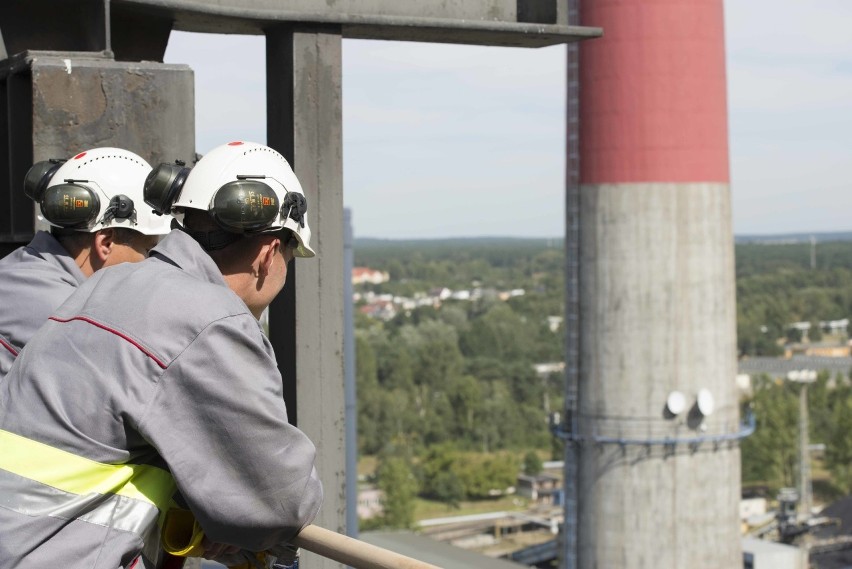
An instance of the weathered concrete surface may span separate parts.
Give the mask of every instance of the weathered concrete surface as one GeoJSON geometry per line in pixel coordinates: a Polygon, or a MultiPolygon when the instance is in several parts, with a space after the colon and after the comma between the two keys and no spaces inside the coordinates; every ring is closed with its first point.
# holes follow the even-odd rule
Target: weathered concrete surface
{"type": "MultiPolygon", "coordinates": [[[[287,287],[270,309],[270,335],[285,381],[285,396],[293,419],[318,447],[316,465],[323,483],[325,500],[315,524],[345,534],[345,487],[346,477],[344,425],[345,418],[343,352],[344,277],[343,240],[341,58],[341,37],[337,28],[300,28],[277,28],[267,33],[267,142],[290,160],[305,192],[309,206],[308,221],[313,233],[312,244],[317,253],[317,258],[296,260],[292,266],[287,287]]],[[[307,552],[302,563],[306,566],[321,568],[339,567],[338,563],[307,552]]]]}
{"type": "Polygon", "coordinates": [[[116,62],[102,54],[74,52],[35,52],[22,53],[0,63],[0,131],[0,176],[5,182],[0,188],[0,226],[0,254],[30,240],[34,231],[34,205],[23,193],[23,181],[26,171],[35,161],[69,157],[84,149],[100,146],[115,146],[131,150],[155,165],[160,162],[181,159],[191,164],[194,157],[194,98],[193,73],[187,66],[152,63],[132,63],[116,62]]]}
{"type": "MultiPolygon", "coordinates": [[[[582,350],[581,354],[580,431],[586,437],[600,436],[653,439],[736,433],[739,421],[735,387],[736,353],[734,266],[729,187],[723,183],[626,183],[581,186],[581,253],[580,264],[582,350]],[[674,419],[664,413],[667,395],[675,389],[687,395],[687,408],[693,405],[700,388],[710,389],[716,403],[715,412],[704,420],[705,431],[687,411],[674,419]]],[[[586,443],[581,445],[579,479],[578,566],[584,568],[622,567],[664,569],[736,567],[742,565],[737,510],[740,488],[739,450],[735,443],[705,444],[695,450],[683,444],[673,448],[586,443]]]]}
{"type": "Polygon", "coordinates": [[[606,36],[579,46],[580,136],[579,290],[580,370],[577,384],[580,438],[578,477],[577,567],[584,569],[618,567],[657,569],[741,567],[737,504],[740,490],[739,451],[736,443],[630,445],[596,442],[595,437],[647,441],[737,434],[739,427],[735,382],[736,368],[735,286],[729,186],[723,0],[688,0],[669,2],[580,0],[581,23],[605,27],[606,36]],[[700,389],[710,390],[716,410],[704,420],[691,410],[700,389]],[[667,395],[676,390],[685,395],[687,409],[677,417],[665,413],[667,395]]]}
{"type": "Polygon", "coordinates": [[[53,157],[64,157],[80,149],[98,146],[116,146],[133,151],[155,165],[160,162],[181,159],[191,164],[195,156],[194,141],[194,95],[193,72],[186,66],[146,62],[140,63],[115,62],[110,60],[34,55],[31,67],[33,90],[33,157],[35,161],[53,157]]]}

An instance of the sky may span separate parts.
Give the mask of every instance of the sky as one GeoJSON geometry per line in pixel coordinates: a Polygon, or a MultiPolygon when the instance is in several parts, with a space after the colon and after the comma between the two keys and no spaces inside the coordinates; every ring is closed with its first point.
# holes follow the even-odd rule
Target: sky
{"type": "MultiPolygon", "coordinates": [[[[490,236],[559,237],[564,234],[565,124],[565,46],[529,49],[350,40],[343,40],[343,180],[345,205],[352,209],[355,237],[418,238],[490,236]]],[[[731,182],[734,229],[737,235],[852,230],[852,0],[727,0],[725,4],[731,182]]],[[[264,38],[260,36],[227,36],[173,32],[164,61],[191,65],[196,75],[196,149],[202,153],[232,139],[265,142],[265,93],[264,38]]]]}

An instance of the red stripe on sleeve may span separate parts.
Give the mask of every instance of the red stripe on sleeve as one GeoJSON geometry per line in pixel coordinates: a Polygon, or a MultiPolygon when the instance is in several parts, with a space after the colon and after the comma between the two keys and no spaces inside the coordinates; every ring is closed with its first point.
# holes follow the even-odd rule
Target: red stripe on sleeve
{"type": "Polygon", "coordinates": [[[53,316],[49,319],[61,323],[67,323],[76,320],[85,322],[111,333],[121,338],[131,344],[155,362],[160,367],[164,369],[168,366],[160,360],[149,350],[130,337],[106,325],[87,317],[79,316],[67,319],[63,319],[53,316]]]}
{"type": "Polygon", "coordinates": [[[18,355],[18,351],[14,348],[8,343],[1,338],[0,339],[0,346],[4,347],[7,350],[14,356],[16,357],[18,355]]]}

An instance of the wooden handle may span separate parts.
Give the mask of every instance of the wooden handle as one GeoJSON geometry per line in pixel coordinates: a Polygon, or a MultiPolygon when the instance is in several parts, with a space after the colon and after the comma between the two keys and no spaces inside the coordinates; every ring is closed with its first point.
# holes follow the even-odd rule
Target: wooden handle
{"type": "Polygon", "coordinates": [[[290,542],[304,549],[347,565],[355,569],[441,569],[436,566],[360,541],[314,525],[308,525],[290,542]]]}

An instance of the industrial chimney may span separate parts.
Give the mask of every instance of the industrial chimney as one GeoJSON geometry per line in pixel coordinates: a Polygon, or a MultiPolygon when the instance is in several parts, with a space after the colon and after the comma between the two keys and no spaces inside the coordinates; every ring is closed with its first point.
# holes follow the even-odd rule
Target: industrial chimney
{"type": "Polygon", "coordinates": [[[569,147],[568,250],[577,252],[574,284],[568,283],[569,360],[575,341],[575,377],[569,373],[565,432],[571,441],[566,452],[567,502],[563,567],[597,568],[710,569],[742,566],[737,508],[740,495],[739,416],[735,387],[736,363],[735,290],[729,179],[724,36],[722,0],[579,0],[581,23],[604,27],[604,37],[579,46],[579,71],[572,76],[572,55],[569,51],[569,147]],[[579,95],[579,168],[572,203],[571,163],[571,85],[579,95]],[[577,302],[572,319],[572,285],[577,302]]]}

